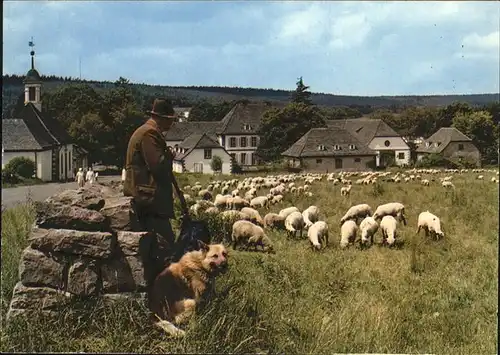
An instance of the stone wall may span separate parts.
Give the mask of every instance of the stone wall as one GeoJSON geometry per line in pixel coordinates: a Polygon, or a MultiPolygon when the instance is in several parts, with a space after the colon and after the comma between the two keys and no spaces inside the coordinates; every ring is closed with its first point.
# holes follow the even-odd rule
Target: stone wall
{"type": "Polygon", "coordinates": [[[63,306],[67,306],[71,300],[88,298],[110,300],[133,298],[145,299],[145,279],[141,255],[148,253],[151,237],[147,232],[139,232],[138,223],[130,207],[130,198],[123,196],[118,185],[106,186],[95,184],[89,187],[76,190],[68,190],[35,204],[36,220],[28,241],[29,245],[22,253],[19,268],[19,280],[14,289],[7,318],[23,314],[28,314],[34,310],[41,311],[46,314],[52,314],[63,306]]]}

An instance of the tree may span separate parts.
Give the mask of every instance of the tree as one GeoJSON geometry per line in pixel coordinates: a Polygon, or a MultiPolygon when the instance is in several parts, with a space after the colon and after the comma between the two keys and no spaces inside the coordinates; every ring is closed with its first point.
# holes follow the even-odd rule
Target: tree
{"type": "Polygon", "coordinates": [[[260,142],[257,151],[257,155],[265,161],[272,161],[281,158],[281,153],[287,149],[312,128],[325,127],[325,117],[317,107],[308,105],[303,103],[291,103],[282,109],[272,109],[264,113],[263,121],[259,130],[260,142]]]}
{"type": "Polygon", "coordinates": [[[214,155],[212,158],[210,165],[212,170],[215,172],[219,172],[222,171],[222,165],[223,163],[221,157],[217,155],[214,155]]]}
{"type": "Polygon", "coordinates": [[[34,161],[25,157],[20,156],[12,159],[5,165],[4,171],[9,174],[17,175],[23,178],[32,178],[36,171],[36,166],[34,161]]]}
{"type": "Polygon", "coordinates": [[[311,96],[311,92],[307,90],[311,87],[304,85],[302,77],[299,77],[297,83],[296,82],[297,87],[296,90],[292,93],[291,97],[291,101],[294,103],[301,103],[307,105],[312,105],[312,102],[310,98],[311,96]]]}
{"type": "Polygon", "coordinates": [[[218,121],[222,120],[227,113],[233,108],[236,103],[235,101],[224,101],[213,103],[207,100],[203,100],[193,105],[189,115],[189,121],[218,121]]]}
{"type": "Polygon", "coordinates": [[[455,127],[472,140],[481,153],[482,161],[489,164],[498,162],[498,149],[499,145],[498,141],[499,137],[498,126],[495,125],[490,114],[486,111],[478,111],[470,113],[458,113],[453,119],[453,126],[455,127]]]}

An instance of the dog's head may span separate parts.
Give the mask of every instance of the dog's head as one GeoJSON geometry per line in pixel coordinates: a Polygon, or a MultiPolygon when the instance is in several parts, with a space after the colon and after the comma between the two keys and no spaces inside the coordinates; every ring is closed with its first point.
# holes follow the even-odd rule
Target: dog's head
{"type": "Polygon", "coordinates": [[[226,249],[223,244],[207,244],[202,241],[199,241],[199,248],[203,255],[202,264],[203,267],[209,274],[214,275],[227,271],[228,265],[228,254],[226,249]]]}

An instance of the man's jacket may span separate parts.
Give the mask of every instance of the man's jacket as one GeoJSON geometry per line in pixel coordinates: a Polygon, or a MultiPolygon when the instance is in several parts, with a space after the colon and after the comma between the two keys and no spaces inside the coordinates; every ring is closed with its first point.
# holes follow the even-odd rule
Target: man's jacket
{"type": "Polygon", "coordinates": [[[151,214],[169,218],[174,218],[173,197],[173,189],[172,185],[173,175],[172,169],[173,159],[173,155],[166,145],[166,142],[157,124],[153,119],[149,119],[146,123],[139,127],[132,135],[129,141],[126,157],[126,175],[123,192],[125,196],[132,196],[137,207],[143,213],[151,214]]]}

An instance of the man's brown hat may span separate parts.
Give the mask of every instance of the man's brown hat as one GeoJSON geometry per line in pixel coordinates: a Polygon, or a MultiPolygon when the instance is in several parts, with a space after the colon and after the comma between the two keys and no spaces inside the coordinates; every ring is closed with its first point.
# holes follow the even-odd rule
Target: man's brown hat
{"type": "Polygon", "coordinates": [[[173,106],[169,100],[165,99],[155,99],[153,103],[153,107],[151,111],[146,111],[149,113],[157,116],[163,118],[167,118],[171,119],[176,117],[175,112],[173,106]]]}

